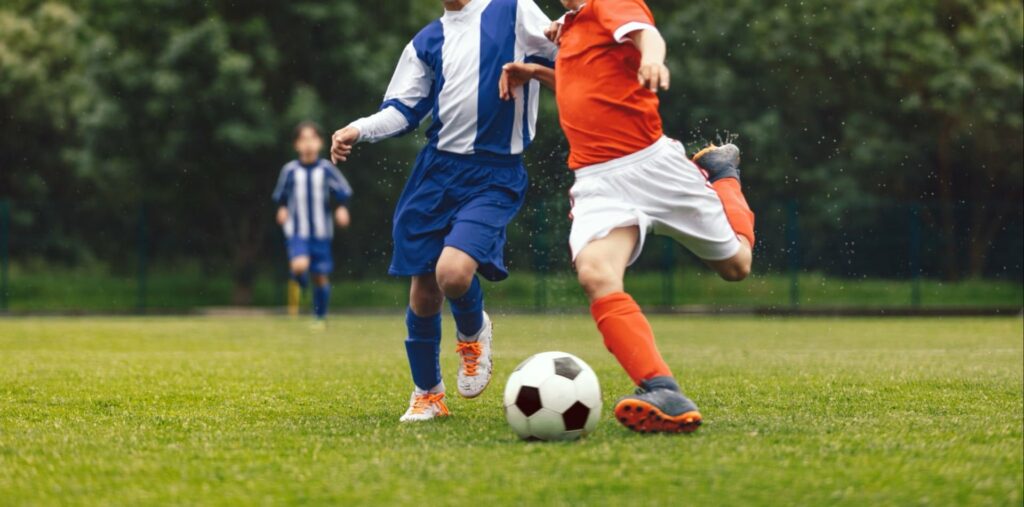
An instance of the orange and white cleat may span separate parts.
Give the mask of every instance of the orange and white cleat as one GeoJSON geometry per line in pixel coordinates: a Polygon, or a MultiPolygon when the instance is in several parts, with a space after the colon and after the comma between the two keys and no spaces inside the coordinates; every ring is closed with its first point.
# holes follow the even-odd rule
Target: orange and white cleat
{"type": "Polygon", "coordinates": [[[678,384],[670,377],[655,377],[642,383],[634,395],[624,397],[615,405],[614,412],[617,420],[631,430],[644,433],[688,433],[696,431],[702,425],[702,417],[696,405],[679,391],[678,384]]]}
{"type": "Polygon", "coordinates": [[[458,373],[457,386],[459,394],[466,398],[474,398],[480,395],[488,386],[492,376],[492,364],[491,348],[493,333],[493,326],[488,314],[484,311],[482,328],[476,335],[468,337],[458,333],[456,351],[461,356],[461,362],[458,373]]]}
{"type": "Polygon", "coordinates": [[[731,178],[740,179],[740,149],[735,145],[730,143],[720,147],[710,144],[693,156],[692,161],[707,173],[708,181],[712,183],[725,178],[731,178]]]}
{"type": "Polygon", "coordinates": [[[419,391],[414,391],[410,399],[409,407],[405,414],[400,418],[400,422],[416,422],[432,420],[437,417],[447,417],[450,413],[444,401],[445,396],[444,392],[435,393],[419,391]]]}

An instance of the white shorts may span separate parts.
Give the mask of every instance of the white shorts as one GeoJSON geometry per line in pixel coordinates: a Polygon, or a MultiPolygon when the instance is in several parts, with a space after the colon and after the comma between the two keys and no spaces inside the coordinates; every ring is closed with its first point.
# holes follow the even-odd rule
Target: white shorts
{"type": "Polygon", "coordinates": [[[740,249],[740,244],[726,217],[721,200],[699,168],[689,160],[680,142],[664,137],[648,147],[627,156],[575,170],[576,181],[571,190],[573,220],[570,239],[573,261],[586,245],[607,236],[614,229],[636,225],[640,231],[639,240],[630,259],[630,264],[636,261],[642,251],[647,233],[670,236],[703,260],[723,260],[734,256],[740,249]]]}

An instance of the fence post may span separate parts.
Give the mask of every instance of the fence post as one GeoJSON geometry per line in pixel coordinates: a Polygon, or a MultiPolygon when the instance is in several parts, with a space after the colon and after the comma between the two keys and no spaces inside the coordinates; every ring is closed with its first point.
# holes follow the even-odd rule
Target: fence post
{"type": "Polygon", "coordinates": [[[790,279],[789,295],[790,297],[790,306],[794,308],[799,307],[799,275],[801,260],[800,262],[799,240],[799,215],[798,202],[794,199],[789,202],[787,207],[786,238],[788,257],[788,264],[790,279]]]}
{"type": "Polygon", "coordinates": [[[671,308],[674,304],[674,286],[675,264],[675,256],[674,241],[668,238],[663,238],[662,261],[662,307],[671,308]]]}
{"type": "Polygon", "coordinates": [[[145,313],[147,305],[146,295],[147,291],[147,216],[145,203],[142,203],[139,209],[139,217],[137,235],[137,257],[138,261],[136,307],[137,313],[145,313]]]}
{"type": "Polygon", "coordinates": [[[921,306],[921,270],[920,266],[921,236],[920,211],[918,202],[910,205],[909,243],[909,268],[911,272],[912,283],[911,294],[911,306],[917,308],[921,306]]]}
{"type": "Polygon", "coordinates": [[[541,199],[534,210],[531,237],[534,275],[536,279],[534,290],[534,307],[536,311],[543,311],[547,305],[547,286],[546,259],[548,252],[547,243],[546,212],[547,202],[541,199]]]}
{"type": "Polygon", "coordinates": [[[5,311],[9,309],[9,252],[10,218],[10,208],[9,201],[5,200],[0,200],[0,311],[5,311]]]}

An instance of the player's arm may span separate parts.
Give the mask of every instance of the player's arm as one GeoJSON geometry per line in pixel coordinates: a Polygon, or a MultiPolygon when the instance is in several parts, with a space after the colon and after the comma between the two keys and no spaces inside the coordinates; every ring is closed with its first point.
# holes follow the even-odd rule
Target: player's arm
{"type": "Polygon", "coordinates": [[[272,195],[272,199],[278,206],[276,214],[276,220],[279,225],[283,225],[287,222],[289,214],[287,206],[292,186],[292,171],[287,164],[281,171],[276,185],[272,195]]]}
{"type": "Polygon", "coordinates": [[[335,221],[340,228],[347,228],[350,224],[350,213],[347,205],[353,194],[353,190],[351,185],[341,172],[334,165],[329,165],[327,169],[327,183],[329,192],[338,205],[335,210],[334,215],[335,221]]]}
{"type": "Polygon", "coordinates": [[[641,85],[656,93],[659,88],[667,90],[669,86],[669,69],[665,66],[666,44],[655,24],[653,16],[643,0],[618,0],[614,2],[594,3],[593,7],[600,25],[610,32],[617,43],[633,43],[642,55],[637,77],[641,85]]]}
{"type": "Polygon", "coordinates": [[[499,95],[504,100],[513,100],[515,97],[515,89],[534,79],[538,80],[543,85],[553,90],[555,89],[555,74],[554,69],[539,64],[520,62],[512,62],[503,66],[502,74],[499,80],[499,95]]]}
{"type": "Polygon", "coordinates": [[[641,52],[641,62],[638,72],[638,78],[641,84],[656,93],[659,89],[668,90],[670,85],[670,72],[665,64],[666,52],[666,44],[659,31],[651,27],[644,27],[629,33],[628,36],[641,52]]]}
{"type": "Polygon", "coordinates": [[[499,95],[504,100],[511,100],[515,98],[515,90],[535,79],[547,87],[553,89],[555,84],[554,63],[558,49],[557,45],[550,40],[545,32],[551,24],[550,18],[531,0],[520,0],[517,4],[516,29],[516,42],[523,47],[525,57],[523,62],[511,62],[503,66],[502,74],[499,80],[499,95]]]}
{"type": "Polygon", "coordinates": [[[376,142],[384,139],[401,135],[415,130],[430,112],[433,106],[431,91],[434,77],[431,69],[419,56],[414,46],[410,42],[403,51],[379,111],[373,115],[359,119],[333,133],[331,153],[333,162],[346,161],[356,143],[361,142],[376,142]]]}

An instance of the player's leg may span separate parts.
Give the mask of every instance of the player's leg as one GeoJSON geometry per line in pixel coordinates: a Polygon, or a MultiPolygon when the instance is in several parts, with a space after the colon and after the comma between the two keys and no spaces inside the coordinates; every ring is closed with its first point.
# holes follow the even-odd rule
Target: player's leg
{"type": "Polygon", "coordinates": [[[754,214],[750,208],[742,192],[739,167],[740,163],[740,151],[733,143],[719,147],[710,145],[696,154],[692,159],[707,173],[708,181],[721,200],[728,221],[740,241],[741,246],[737,254],[727,259],[721,260],[706,261],[708,265],[727,281],[741,281],[749,275],[752,263],[752,247],[754,243],[754,214]]]}
{"type": "Polygon", "coordinates": [[[405,344],[415,389],[410,398],[409,408],[401,418],[402,422],[431,420],[435,417],[448,415],[448,410],[444,403],[445,390],[442,380],[439,359],[441,335],[441,313],[444,297],[434,275],[436,262],[441,253],[452,211],[440,209],[444,194],[446,179],[452,177],[433,149],[428,147],[421,152],[396,207],[393,223],[393,253],[388,273],[394,276],[411,277],[410,298],[405,320],[407,328],[405,344]]]}
{"type": "Polygon", "coordinates": [[[404,422],[412,422],[429,420],[441,416],[447,416],[449,412],[444,402],[445,391],[439,362],[441,333],[441,314],[444,296],[433,274],[412,276],[410,292],[410,301],[406,317],[408,335],[405,343],[415,389],[410,399],[409,407],[400,420],[404,422]]]}
{"type": "Polygon", "coordinates": [[[331,289],[328,274],[318,273],[312,276],[313,288],[313,311],[315,320],[322,323],[325,322],[329,306],[330,292],[331,289]]]}
{"type": "Polygon", "coordinates": [[[506,239],[506,228],[522,206],[528,184],[526,171],[518,157],[505,160],[461,161],[454,166],[458,176],[450,181],[445,193],[448,200],[461,203],[454,215],[444,241],[445,247],[436,266],[437,278],[449,301],[457,326],[457,351],[461,358],[458,380],[458,391],[463,397],[472,398],[480,395],[490,383],[493,365],[492,358],[493,326],[490,318],[484,310],[484,296],[477,273],[493,283],[508,278],[508,271],[504,264],[504,250],[506,239]]]}
{"type": "Polygon", "coordinates": [[[489,317],[483,309],[484,296],[479,279],[476,274],[479,264],[473,257],[458,248],[446,246],[442,252],[436,267],[436,278],[440,288],[448,300],[457,327],[457,341],[456,350],[461,359],[457,385],[459,393],[464,397],[472,398],[480,395],[490,382],[492,367],[491,355],[492,325],[489,317]]]}
{"type": "Polygon", "coordinates": [[[307,242],[298,238],[290,238],[286,246],[289,259],[289,270],[290,276],[287,289],[287,313],[292,316],[297,316],[300,310],[301,296],[308,284],[308,273],[310,265],[310,257],[307,242]]]}
{"type": "Polygon", "coordinates": [[[324,328],[329,308],[331,288],[329,275],[333,270],[333,259],[330,240],[315,240],[310,242],[310,263],[309,270],[312,275],[313,283],[313,311],[318,327],[324,328]]]}
{"type": "Polygon", "coordinates": [[[636,226],[614,229],[604,238],[591,242],[579,252],[575,261],[579,282],[591,303],[591,313],[604,339],[605,345],[639,387],[638,394],[621,399],[615,408],[617,420],[631,429],[638,431],[693,431],[700,425],[701,417],[695,405],[681,393],[670,369],[663,359],[656,345],[653,330],[640,308],[630,295],[624,292],[624,273],[632,258],[640,238],[640,229],[636,226]]]}

